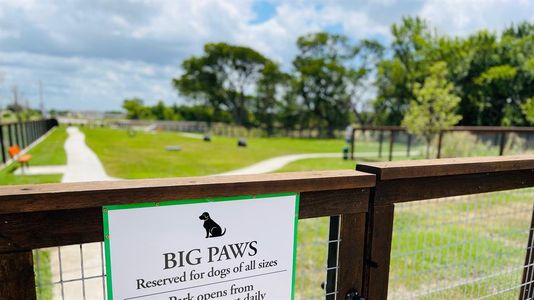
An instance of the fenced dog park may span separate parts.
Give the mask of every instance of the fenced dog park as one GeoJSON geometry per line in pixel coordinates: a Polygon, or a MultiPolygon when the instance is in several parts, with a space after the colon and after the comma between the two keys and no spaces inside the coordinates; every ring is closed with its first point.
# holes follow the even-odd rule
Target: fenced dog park
{"type": "MultiPolygon", "coordinates": [[[[200,136],[171,131],[136,131],[134,135],[126,129],[84,126],[77,128],[61,126],[52,128],[39,143],[27,149],[35,161],[24,174],[16,174],[16,161],[4,168],[4,184],[18,184],[0,188],[0,293],[3,299],[107,299],[106,268],[102,208],[109,205],[162,202],[174,199],[180,200],[293,192],[300,194],[294,299],[530,299],[533,295],[534,271],[533,236],[534,158],[530,155],[407,160],[407,144],[394,141],[394,148],[401,150],[392,162],[379,162],[377,152],[380,142],[355,140],[355,160],[343,160],[340,149],[347,144],[342,139],[247,138],[247,148],[237,147],[236,138],[213,135],[209,143],[200,136]],[[72,178],[68,171],[76,164],[94,160],[103,166],[103,171],[86,167],[83,174],[93,182],[80,182],[83,178],[72,178]],[[88,146],[81,158],[74,154],[80,143],[88,146]],[[275,164],[277,169],[264,162],[284,156],[283,163],[275,164]],[[43,160],[41,146],[56,152],[43,160]],[[58,174],[33,174],[50,169],[53,164],[58,174]],[[180,151],[167,151],[168,145],[180,145],[180,151]]],[[[411,145],[411,152],[420,151],[420,147],[411,145]]]]}

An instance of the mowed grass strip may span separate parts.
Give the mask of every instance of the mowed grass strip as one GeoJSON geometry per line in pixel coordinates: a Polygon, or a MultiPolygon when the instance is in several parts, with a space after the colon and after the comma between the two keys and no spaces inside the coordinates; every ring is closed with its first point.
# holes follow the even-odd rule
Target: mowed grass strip
{"type": "MultiPolygon", "coordinates": [[[[212,175],[248,166],[263,160],[282,155],[312,153],[341,153],[346,142],[339,139],[309,139],[287,138],[247,138],[248,148],[237,148],[237,138],[214,136],[211,142],[205,142],[197,138],[186,137],[177,132],[138,132],[133,136],[129,136],[127,131],[118,129],[100,128],[81,128],[86,136],[86,143],[99,157],[109,175],[116,177],[128,179],[168,177],[212,175]],[[166,151],[166,146],[181,146],[181,151],[166,151]]],[[[290,166],[278,172],[308,170],[344,169],[353,163],[335,159],[307,159],[303,166],[297,161],[295,166],[290,166]]],[[[356,145],[357,153],[372,152],[377,153],[378,143],[374,142],[363,142],[356,145]]],[[[394,151],[405,151],[405,145],[397,144],[394,151]]],[[[387,158],[387,154],[384,149],[383,158],[387,158]]]]}
{"type": "MultiPolygon", "coordinates": [[[[64,148],[64,144],[67,138],[66,127],[60,126],[55,129],[48,137],[29,151],[32,156],[30,162],[30,166],[51,165],[66,165],[66,154],[64,148]]],[[[51,183],[61,182],[62,175],[58,174],[44,175],[14,175],[14,171],[19,167],[19,163],[13,163],[0,170],[0,185],[32,184],[51,183]]]]}
{"type": "Polygon", "coordinates": [[[216,136],[212,137],[212,142],[205,142],[200,139],[183,136],[176,132],[138,132],[132,137],[124,130],[101,128],[83,128],[88,146],[98,155],[109,175],[126,179],[141,178],[211,175],[245,167],[265,159],[288,154],[341,152],[345,142],[341,140],[325,139],[260,138],[247,138],[248,147],[244,148],[237,147],[237,138],[229,138],[216,136]],[[166,151],[166,146],[181,146],[181,151],[166,151]]]}

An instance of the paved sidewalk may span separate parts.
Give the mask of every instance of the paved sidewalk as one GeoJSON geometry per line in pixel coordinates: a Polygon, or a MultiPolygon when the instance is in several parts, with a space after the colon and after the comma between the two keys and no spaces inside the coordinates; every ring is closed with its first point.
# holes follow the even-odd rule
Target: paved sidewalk
{"type": "MultiPolygon", "coordinates": [[[[341,160],[342,154],[340,153],[314,153],[310,154],[300,154],[280,156],[265,160],[247,167],[226,172],[218,174],[215,176],[230,175],[238,175],[257,174],[268,173],[273,172],[282,168],[288,164],[296,161],[305,159],[322,158],[340,158],[341,160]]],[[[355,153],[355,158],[361,158],[376,157],[378,152],[362,152],[360,153],[355,153]]],[[[398,151],[400,152],[393,152],[393,156],[400,156],[405,155],[405,152],[398,151]]]]}
{"type": "MultiPolygon", "coordinates": [[[[67,166],[62,166],[64,173],[62,182],[78,182],[97,181],[118,180],[107,175],[102,164],[94,152],[85,144],[85,136],[77,127],[70,127],[67,129],[68,137],[64,146],[67,156],[67,166]]],[[[59,248],[51,248],[50,252],[51,266],[54,282],[60,281],[60,272],[63,280],[69,280],[83,277],[89,277],[101,274],[102,262],[102,252],[100,243],[83,244],[83,251],[80,251],[80,245],[65,246],[61,247],[61,266],[59,256],[59,248]]],[[[62,293],[65,299],[83,299],[85,294],[85,299],[104,299],[103,292],[103,282],[101,277],[83,281],[74,281],[59,285],[54,285],[54,299],[62,299],[62,293]]],[[[51,167],[41,167],[45,169],[51,167]]]]}
{"type": "Polygon", "coordinates": [[[62,182],[75,182],[98,181],[116,180],[117,179],[107,175],[102,164],[96,155],[85,143],[85,136],[77,127],[70,127],[67,129],[68,137],[64,145],[67,156],[67,164],[64,176],[63,177],[62,182]]]}

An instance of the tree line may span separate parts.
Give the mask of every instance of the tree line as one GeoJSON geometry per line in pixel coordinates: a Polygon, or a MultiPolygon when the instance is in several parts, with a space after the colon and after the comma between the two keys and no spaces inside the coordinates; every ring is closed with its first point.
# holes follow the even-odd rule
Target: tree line
{"type": "Polygon", "coordinates": [[[478,125],[524,126],[534,123],[534,24],[525,22],[507,27],[499,33],[482,30],[462,38],[440,34],[425,21],[419,18],[408,17],[391,27],[392,40],[388,46],[371,39],[354,41],[343,35],[324,32],[308,34],[297,39],[297,52],[289,72],[283,71],[280,65],[252,48],[221,43],[207,43],[201,55],[188,58],[182,62],[183,74],[171,81],[177,92],[193,105],[167,107],[161,102],[151,107],[144,106],[140,99],[125,100],[124,105],[129,118],[189,119],[211,122],[231,122],[241,126],[263,128],[269,135],[278,130],[316,129],[322,136],[333,136],[334,130],[343,128],[352,123],[363,125],[405,125],[413,132],[429,136],[436,130],[423,130],[425,126],[478,125]]]}

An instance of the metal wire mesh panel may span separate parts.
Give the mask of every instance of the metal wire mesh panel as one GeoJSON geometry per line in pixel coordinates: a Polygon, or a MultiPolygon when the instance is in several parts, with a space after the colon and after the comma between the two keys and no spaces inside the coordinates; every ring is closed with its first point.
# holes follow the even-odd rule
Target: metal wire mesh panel
{"type": "MultiPolygon", "coordinates": [[[[34,250],[34,263],[37,298],[41,300],[58,299],[106,299],[106,282],[104,252],[102,243],[84,244],[34,250]]],[[[295,290],[295,299],[325,299],[332,300],[336,299],[335,283],[337,268],[337,251],[339,240],[339,218],[333,217],[333,223],[329,222],[330,218],[319,218],[300,220],[298,227],[297,264],[295,290]]]]}
{"type": "Polygon", "coordinates": [[[335,280],[337,269],[337,252],[339,240],[339,217],[333,217],[331,224],[328,217],[318,218],[299,220],[298,233],[297,258],[297,269],[295,285],[295,299],[301,300],[316,299],[327,299],[331,300],[336,299],[335,280]]]}
{"type": "Polygon", "coordinates": [[[531,221],[534,189],[512,191],[411,202],[396,205],[389,282],[389,299],[517,299],[520,291],[531,221]]]}
{"type": "Polygon", "coordinates": [[[34,251],[34,263],[37,299],[45,300],[52,299],[106,299],[105,272],[103,246],[102,242],[76,245],[41,249],[34,251]]]}

